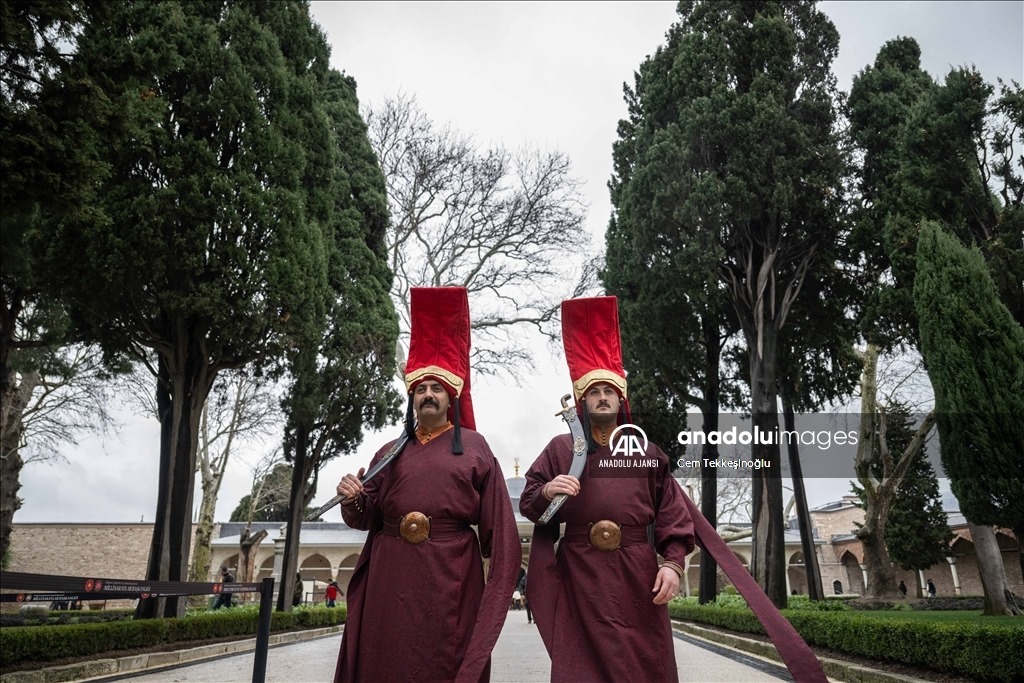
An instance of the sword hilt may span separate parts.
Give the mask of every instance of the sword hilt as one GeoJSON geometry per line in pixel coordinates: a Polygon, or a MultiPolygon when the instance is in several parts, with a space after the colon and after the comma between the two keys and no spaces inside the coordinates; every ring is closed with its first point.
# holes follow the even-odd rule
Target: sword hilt
{"type": "Polygon", "coordinates": [[[539,519],[539,524],[546,524],[551,519],[568,497],[567,494],[557,494],[552,500],[548,507],[539,519]]]}
{"type": "Polygon", "coordinates": [[[573,408],[568,404],[568,400],[572,398],[572,394],[565,394],[561,399],[562,409],[554,414],[557,416],[565,417],[566,413],[573,408]]]}

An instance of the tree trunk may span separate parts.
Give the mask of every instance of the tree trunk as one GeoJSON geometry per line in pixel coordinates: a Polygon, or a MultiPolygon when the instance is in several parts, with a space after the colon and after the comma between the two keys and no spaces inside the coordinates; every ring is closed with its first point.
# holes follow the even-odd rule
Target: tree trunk
{"type": "Polygon", "coordinates": [[[974,542],[979,572],[984,592],[984,616],[1021,616],[1021,611],[1014,601],[1007,581],[1000,550],[992,527],[976,525],[967,519],[967,524],[974,542]]]}
{"type": "Polygon", "coordinates": [[[879,346],[869,343],[861,356],[863,367],[861,378],[861,418],[855,468],[859,483],[863,489],[863,496],[865,507],[865,521],[855,534],[861,540],[867,581],[865,596],[877,598],[894,598],[898,596],[895,575],[885,542],[885,525],[894,487],[887,487],[872,474],[872,466],[876,456],[875,444],[877,437],[877,365],[879,353],[879,346]]]}
{"type": "Polygon", "coordinates": [[[0,468],[0,561],[6,563],[9,559],[10,541],[13,525],[13,516],[21,506],[21,499],[16,495],[20,487],[20,472],[24,464],[20,451],[24,425],[23,414],[39,381],[39,375],[35,372],[24,373],[19,383],[14,381],[14,374],[5,362],[0,370],[3,374],[2,382],[3,390],[0,394],[0,468]]]}
{"type": "Polygon", "coordinates": [[[9,560],[10,541],[13,527],[13,517],[15,513],[21,506],[21,499],[16,495],[21,486],[19,480],[21,470],[23,466],[23,460],[16,444],[3,443],[0,447],[2,451],[0,458],[0,559],[5,569],[9,560]]]}
{"type": "Polygon", "coordinates": [[[202,483],[202,496],[197,527],[193,544],[192,557],[189,581],[204,582],[209,580],[212,536],[215,523],[215,511],[220,481],[208,476],[203,476],[202,483]]]}
{"type": "Polygon", "coordinates": [[[861,487],[865,510],[865,521],[856,534],[862,545],[867,582],[865,593],[867,597],[892,599],[899,597],[894,568],[886,545],[886,524],[898,490],[912,462],[935,422],[934,410],[928,414],[903,452],[894,459],[884,437],[887,427],[884,417],[877,404],[877,363],[880,349],[869,343],[861,357],[863,364],[861,383],[861,420],[855,466],[855,471],[861,487]],[[874,468],[881,464],[882,476],[876,476],[874,468]]]}
{"type": "MultiPolygon", "coordinates": [[[[705,367],[704,371],[705,391],[703,412],[703,429],[706,434],[719,429],[719,400],[718,396],[720,353],[717,318],[702,315],[702,326],[705,348],[705,367]]],[[[701,512],[712,527],[717,527],[717,503],[718,493],[716,468],[701,466],[701,512]]],[[[717,564],[709,553],[702,551],[700,560],[698,596],[699,604],[706,604],[714,601],[717,596],[717,564]]],[[[713,460],[718,458],[718,449],[716,444],[710,444],[706,438],[702,450],[702,458],[713,460]]]]}
{"type": "Polygon", "coordinates": [[[240,548],[238,565],[237,570],[237,580],[242,583],[254,582],[256,573],[255,563],[258,549],[262,541],[269,533],[265,530],[260,530],[255,534],[251,534],[251,527],[246,527],[240,539],[240,548]]]}
{"type": "Polygon", "coordinates": [[[775,606],[781,609],[787,606],[784,527],[783,512],[783,494],[778,442],[778,415],[776,389],[776,351],[777,335],[770,320],[757,321],[758,329],[747,336],[750,359],[751,381],[751,408],[754,436],[751,446],[751,456],[769,463],[768,467],[752,470],[753,517],[753,574],[775,606]]]}
{"type": "MultiPolygon", "coordinates": [[[[816,553],[803,479],[797,441],[793,440],[788,443],[788,453],[797,511],[798,522],[800,531],[801,545],[805,560],[805,569],[808,586],[808,595],[811,600],[825,600],[816,553]]],[[[783,390],[782,399],[785,429],[789,432],[796,432],[795,418],[789,398],[783,390]]]]}
{"type": "Polygon", "coordinates": [[[298,562],[299,542],[307,489],[312,460],[309,455],[309,429],[302,427],[296,428],[289,510],[289,520],[287,525],[282,565],[281,587],[278,596],[278,611],[291,612],[298,562]]]}
{"type": "MultiPolygon", "coordinates": [[[[154,528],[146,579],[152,581],[186,581],[188,574],[188,559],[192,534],[192,512],[198,432],[202,409],[216,374],[210,370],[197,342],[183,332],[186,341],[174,351],[173,363],[162,353],[159,358],[159,376],[157,386],[157,405],[161,423],[160,467],[158,497],[154,528]]],[[[183,617],[187,601],[174,597],[139,600],[135,618],[183,617]]]]}
{"type": "Polygon", "coordinates": [[[1014,534],[1016,538],[1018,546],[1018,559],[1022,577],[1024,577],[1024,524],[1018,527],[1013,529],[1014,534]]]}
{"type": "Polygon", "coordinates": [[[868,598],[899,598],[895,577],[895,572],[888,554],[885,539],[885,529],[887,510],[891,505],[892,491],[885,487],[883,494],[871,496],[866,504],[864,525],[855,534],[862,544],[867,582],[865,593],[868,598]]]}

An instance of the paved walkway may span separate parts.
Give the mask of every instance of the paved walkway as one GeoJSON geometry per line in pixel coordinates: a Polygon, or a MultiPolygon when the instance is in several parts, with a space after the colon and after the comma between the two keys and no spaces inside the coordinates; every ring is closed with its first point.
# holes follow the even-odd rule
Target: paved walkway
{"type": "MultiPolygon", "coordinates": [[[[776,663],[714,644],[685,634],[677,634],[675,649],[681,683],[743,683],[792,681],[785,669],[776,663]]],[[[492,683],[541,683],[549,680],[550,668],[548,658],[536,628],[527,623],[525,611],[510,611],[492,658],[492,683]]],[[[267,683],[286,683],[327,682],[332,680],[341,637],[340,633],[326,637],[274,647],[269,651],[266,675],[267,683]]],[[[243,683],[252,680],[253,652],[247,652],[162,671],[152,671],[118,679],[150,683],[243,683]]]]}

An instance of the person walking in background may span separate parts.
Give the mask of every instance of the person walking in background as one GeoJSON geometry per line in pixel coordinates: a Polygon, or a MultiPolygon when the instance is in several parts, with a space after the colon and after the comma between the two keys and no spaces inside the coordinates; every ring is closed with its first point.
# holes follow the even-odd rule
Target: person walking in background
{"type": "MultiPolygon", "coordinates": [[[[470,324],[467,291],[462,287],[412,288],[411,293],[411,333],[408,361],[404,370],[408,399],[405,449],[377,476],[363,484],[362,473],[346,475],[338,485],[343,519],[351,527],[369,532],[348,586],[348,613],[335,675],[336,683],[372,681],[448,681],[483,682],[489,680],[491,652],[507,616],[523,553],[508,490],[499,464],[484,436],[476,431],[470,392],[470,324]],[[482,560],[489,556],[489,572],[485,580],[482,560]]],[[[393,442],[378,450],[370,465],[376,464],[388,451],[393,442]]]]}
{"type": "Polygon", "coordinates": [[[523,603],[528,619],[528,624],[533,624],[533,618],[530,603],[527,594],[527,580],[528,574],[524,572],[521,582],[521,590],[523,598],[523,603]]]}
{"type": "Polygon", "coordinates": [[[936,587],[934,583],[931,579],[927,579],[927,591],[930,598],[935,598],[937,593],[936,587]]]}
{"type": "Polygon", "coordinates": [[[341,591],[336,581],[332,580],[328,585],[325,592],[325,596],[326,606],[330,608],[335,607],[336,601],[338,596],[341,591]]]}
{"type": "MultiPolygon", "coordinates": [[[[214,605],[214,609],[218,609],[222,607],[232,607],[232,594],[222,590],[218,595],[217,599],[214,605]]],[[[234,583],[234,577],[229,571],[227,567],[221,567],[221,584],[234,583]]]]}
{"type": "Polygon", "coordinates": [[[908,589],[903,580],[901,580],[898,585],[898,589],[901,594],[901,596],[905,598],[907,595],[908,589]]]}
{"type": "Polygon", "coordinates": [[[304,589],[301,573],[297,573],[293,593],[293,607],[296,607],[303,603],[304,589]]]}

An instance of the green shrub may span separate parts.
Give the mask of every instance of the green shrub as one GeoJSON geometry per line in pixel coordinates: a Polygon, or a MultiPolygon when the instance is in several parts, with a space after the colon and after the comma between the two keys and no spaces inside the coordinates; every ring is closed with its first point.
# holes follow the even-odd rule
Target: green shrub
{"type": "Polygon", "coordinates": [[[328,608],[319,606],[311,608],[297,608],[294,613],[297,624],[307,628],[325,627],[340,624],[345,622],[347,615],[347,605],[339,605],[333,608],[328,608]]]}
{"type": "Polygon", "coordinates": [[[833,600],[811,600],[808,596],[800,595],[790,596],[788,600],[788,609],[793,610],[820,611],[840,611],[850,609],[845,601],[833,600]]]}
{"type": "MultiPolygon", "coordinates": [[[[828,648],[881,661],[897,662],[968,677],[981,681],[1010,681],[1024,679],[1024,628],[1015,628],[996,623],[922,621],[895,616],[887,618],[858,614],[854,611],[820,611],[795,609],[782,612],[809,644],[828,648]]],[[[763,628],[750,610],[743,608],[679,604],[674,600],[668,607],[672,618],[712,625],[740,632],[765,634],[763,628]]]]}
{"type": "MultiPolygon", "coordinates": [[[[258,605],[249,605],[230,609],[189,611],[184,618],[136,620],[124,619],[102,623],[19,626],[0,629],[0,668],[4,669],[23,661],[47,662],[65,658],[86,657],[121,650],[153,647],[160,644],[256,636],[258,622],[258,605]]],[[[291,613],[271,612],[271,631],[285,631],[297,628],[311,628],[344,623],[348,610],[344,608],[311,607],[298,609],[291,613]]]]}
{"type": "Polygon", "coordinates": [[[920,610],[939,610],[943,611],[952,610],[962,610],[979,611],[984,609],[984,597],[980,596],[947,596],[943,597],[917,599],[913,603],[913,608],[920,610]]]}

